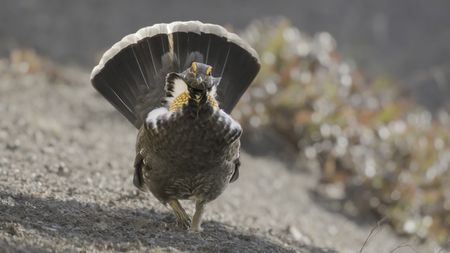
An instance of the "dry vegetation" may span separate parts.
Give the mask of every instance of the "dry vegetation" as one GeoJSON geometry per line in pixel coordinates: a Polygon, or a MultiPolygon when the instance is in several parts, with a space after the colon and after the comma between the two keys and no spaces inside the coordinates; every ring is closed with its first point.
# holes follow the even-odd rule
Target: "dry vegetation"
{"type": "Polygon", "coordinates": [[[281,137],[290,148],[295,151],[298,167],[320,172],[321,183],[316,190],[323,196],[339,203],[342,210],[351,215],[358,216],[374,213],[380,217],[386,217],[388,222],[401,234],[413,235],[423,239],[430,238],[445,245],[450,235],[450,116],[448,111],[442,110],[432,114],[406,98],[398,95],[397,85],[387,78],[380,77],[370,81],[366,80],[361,72],[351,64],[344,61],[336,50],[336,43],[329,33],[319,33],[312,37],[301,32],[284,20],[269,20],[255,23],[247,29],[244,35],[258,51],[262,60],[262,70],[254,84],[243,98],[235,115],[247,131],[254,135],[266,131],[270,131],[281,137]]]}

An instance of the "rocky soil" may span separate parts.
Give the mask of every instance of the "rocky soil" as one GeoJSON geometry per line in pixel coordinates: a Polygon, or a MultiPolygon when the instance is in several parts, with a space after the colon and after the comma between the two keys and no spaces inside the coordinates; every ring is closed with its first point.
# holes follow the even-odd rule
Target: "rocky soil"
{"type": "MultiPolygon", "coordinates": [[[[344,252],[359,252],[376,221],[368,217],[359,222],[332,211],[326,203],[317,199],[311,193],[316,181],[314,175],[303,173],[293,173],[282,162],[263,157],[253,157],[243,152],[240,180],[230,186],[222,196],[208,206],[202,233],[187,232],[177,228],[171,212],[151,196],[137,192],[132,183],[134,142],[137,131],[90,87],[88,73],[75,68],[57,67],[53,65],[46,67],[24,63],[11,64],[6,59],[0,61],[0,252],[301,252],[305,253],[344,252]]],[[[395,252],[433,252],[432,245],[420,245],[405,238],[398,238],[386,227],[381,226],[362,252],[390,252],[399,246],[395,252]]],[[[192,214],[193,207],[190,202],[185,203],[192,214]]]]}

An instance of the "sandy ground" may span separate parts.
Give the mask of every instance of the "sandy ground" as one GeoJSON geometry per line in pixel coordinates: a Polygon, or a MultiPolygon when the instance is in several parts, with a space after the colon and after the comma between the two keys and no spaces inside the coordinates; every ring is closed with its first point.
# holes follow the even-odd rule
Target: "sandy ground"
{"type": "MultiPolygon", "coordinates": [[[[90,87],[88,73],[74,69],[58,68],[33,74],[22,73],[19,67],[12,67],[4,60],[0,61],[0,252],[277,252],[299,252],[310,253],[335,252],[331,248],[341,252],[358,252],[375,221],[368,218],[366,224],[362,225],[328,209],[325,205],[312,198],[310,193],[316,181],[313,175],[291,172],[280,162],[243,153],[240,179],[230,186],[222,196],[207,207],[206,220],[201,233],[188,232],[177,228],[172,213],[151,196],[137,192],[132,183],[134,142],[137,131],[90,87]]],[[[419,252],[433,252],[429,245],[421,246],[404,238],[397,238],[387,228],[383,228],[370,242],[363,252],[389,252],[406,241],[419,252]]],[[[414,252],[407,246],[394,252],[414,252]]],[[[190,202],[185,202],[191,214],[193,206],[190,202]]]]}

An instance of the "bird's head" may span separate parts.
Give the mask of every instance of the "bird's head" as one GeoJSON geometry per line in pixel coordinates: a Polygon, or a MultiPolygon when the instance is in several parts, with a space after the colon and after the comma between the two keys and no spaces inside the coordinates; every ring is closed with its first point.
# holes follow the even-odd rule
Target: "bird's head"
{"type": "Polygon", "coordinates": [[[205,99],[209,96],[215,97],[216,86],[218,85],[220,78],[216,78],[212,76],[213,68],[209,65],[197,62],[192,62],[191,66],[187,70],[183,72],[183,78],[187,85],[188,91],[191,98],[199,102],[203,99],[205,99]]]}
{"type": "Polygon", "coordinates": [[[175,110],[188,103],[189,99],[193,100],[198,105],[202,105],[208,102],[214,107],[218,106],[216,99],[215,100],[217,87],[220,81],[220,78],[212,76],[213,68],[209,65],[197,62],[192,62],[191,66],[181,73],[169,73],[166,79],[166,89],[170,95],[165,99],[168,103],[170,110],[175,110]]]}

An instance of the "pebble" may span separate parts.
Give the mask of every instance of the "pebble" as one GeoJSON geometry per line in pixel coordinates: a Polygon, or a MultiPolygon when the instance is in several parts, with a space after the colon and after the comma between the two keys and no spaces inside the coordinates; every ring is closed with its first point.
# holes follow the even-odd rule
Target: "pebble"
{"type": "Polygon", "coordinates": [[[1,199],[0,200],[0,204],[11,207],[14,207],[16,202],[15,201],[10,195],[9,197],[1,199]]]}
{"type": "Polygon", "coordinates": [[[16,140],[14,142],[10,142],[6,144],[6,149],[12,151],[13,151],[17,150],[20,146],[20,141],[16,140]]]}
{"type": "Polygon", "coordinates": [[[57,170],[57,175],[60,176],[67,176],[71,173],[70,172],[69,168],[65,165],[66,164],[62,162],[58,165],[57,170]]]}
{"type": "Polygon", "coordinates": [[[49,145],[50,146],[48,146],[41,148],[41,152],[47,154],[53,154],[55,153],[55,149],[54,147],[49,145]]]}
{"type": "Polygon", "coordinates": [[[1,157],[0,160],[0,166],[6,166],[10,163],[9,162],[8,158],[4,157],[1,157]]]}
{"type": "Polygon", "coordinates": [[[13,223],[9,223],[11,224],[7,224],[5,228],[5,231],[9,234],[13,236],[22,237],[23,235],[23,233],[19,230],[18,225],[17,225],[13,223]]]}
{"type": "Polygon", "coordinates": [[[108,228],[108,224],[104,223],[106,222],[101,221],[99,223],[98,221],[95,225],[95,227],[99,229],[100,230],[107,230],[108,228]]]}
{"type": "Polygon", "coordinates": [[[290,225],[287,229],[289,233],[295,240],[300,242],[305,245],[310,245],[312,244],[312,240],[307,236],[302,233],[299,229],[294,226],[290,225]]]}

